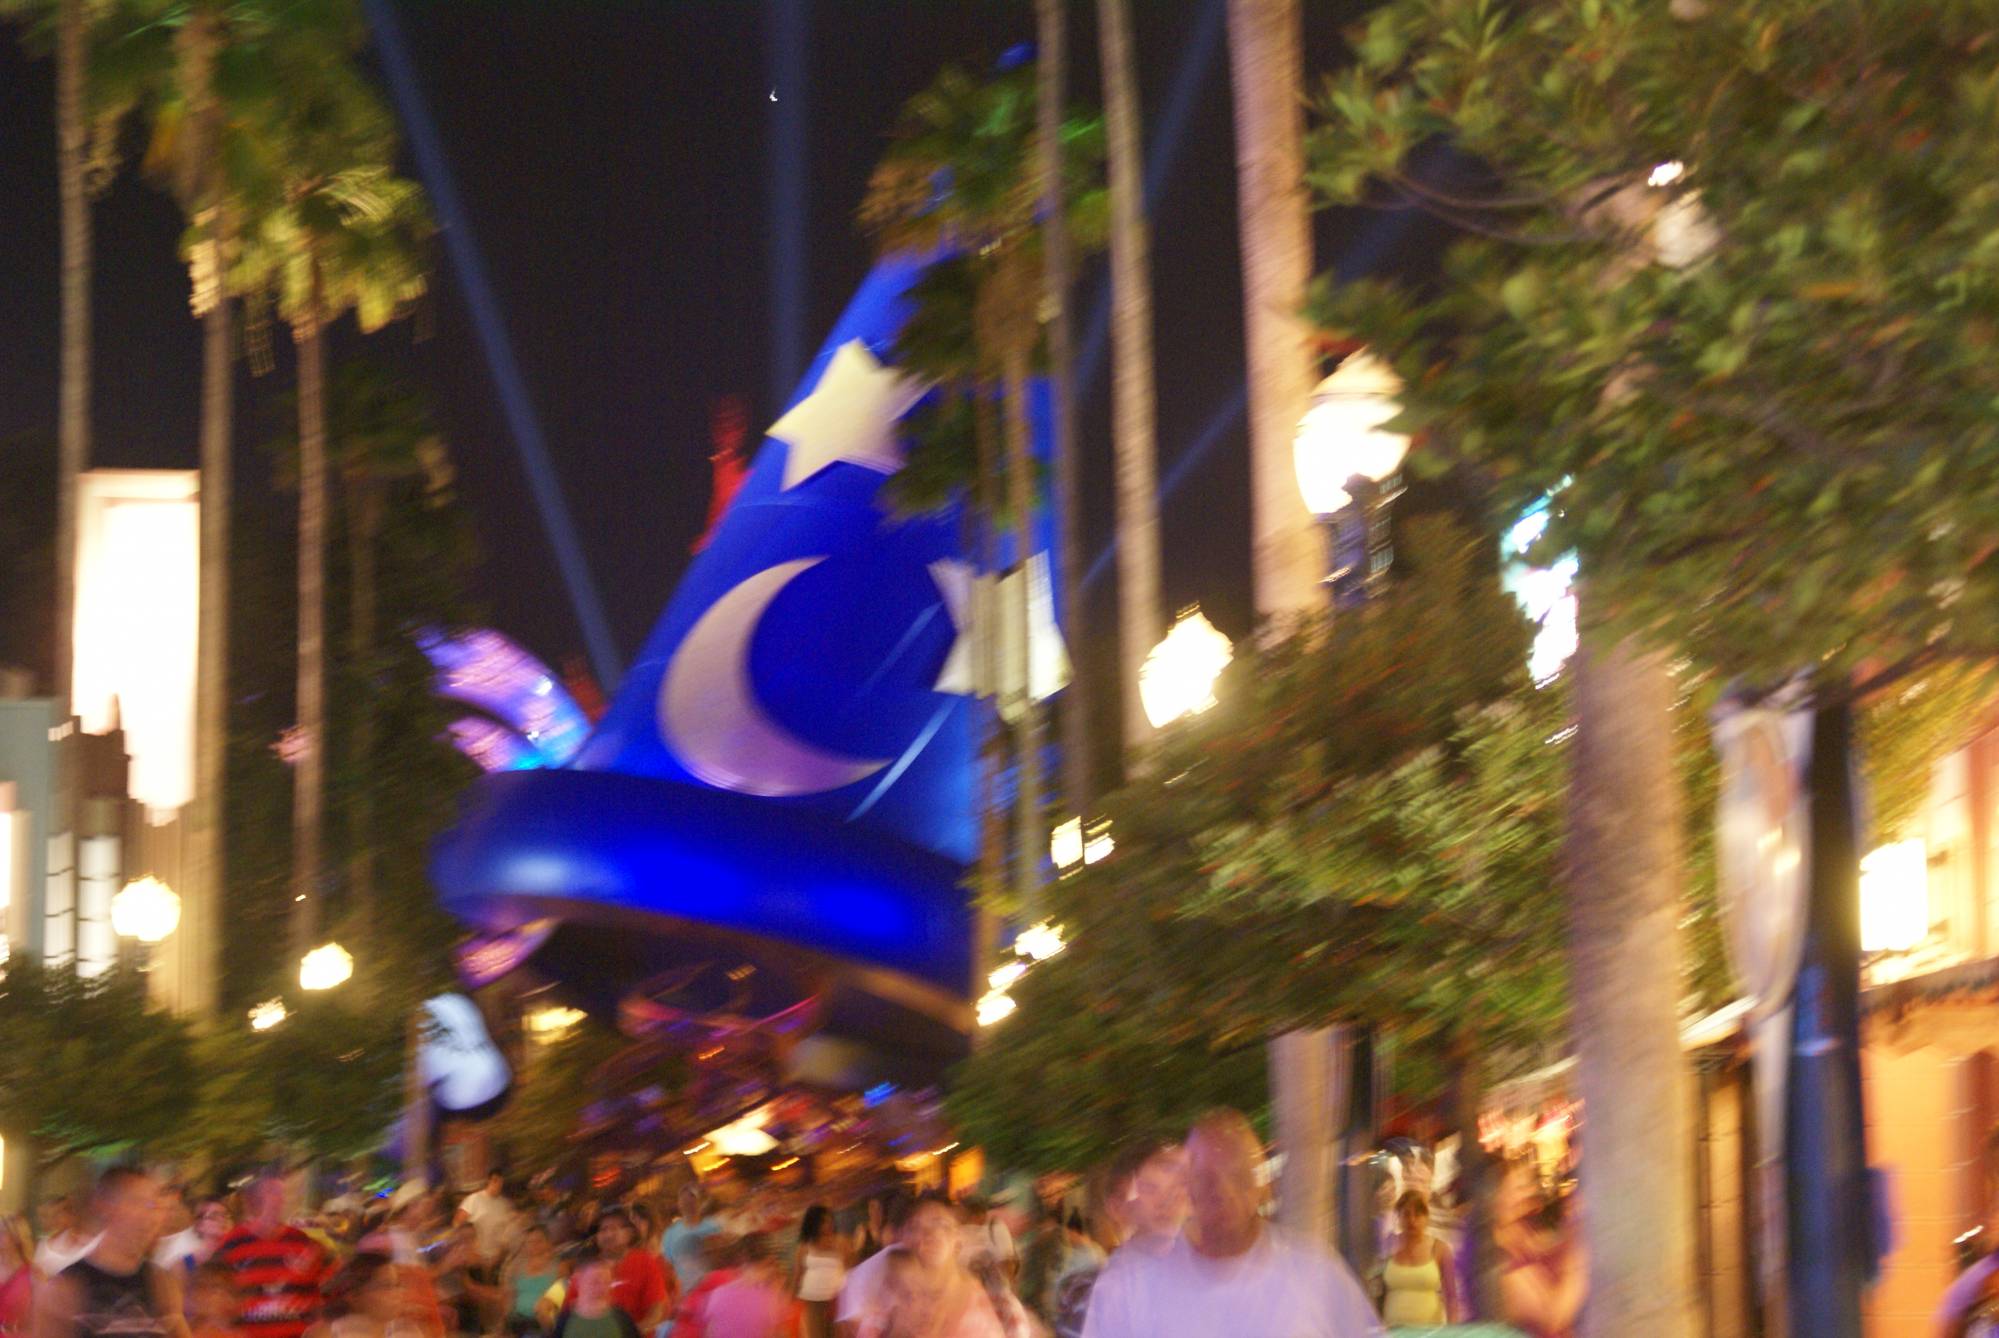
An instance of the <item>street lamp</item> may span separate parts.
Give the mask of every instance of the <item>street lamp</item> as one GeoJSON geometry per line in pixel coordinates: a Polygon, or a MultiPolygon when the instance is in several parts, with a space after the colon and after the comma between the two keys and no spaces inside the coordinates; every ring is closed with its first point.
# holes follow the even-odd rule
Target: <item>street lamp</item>
{"type": "Polygon", "coordinates": [[[110,909],[113,929],[120,937],[133,938],[144,944],[157,944],[172,934],[177,927],[181,914],[181,900],[170,887],[155,877],[148,875],[129,883],[112,898],[110,909]]]}
{"type": "Polygon", "coordinates": [[[1179,719],[1211,709],[1216,703],[1214,685],[1233,657],[1232,642],[1194,606],[1182,612],[1172,629],[1148,654],[1140,669],[1139,688],[1143,709],[1153,728],[1162,728],[1179,719]]]}
{"type": "Polygon", "coordinates": [[[1401,412],[1402,383],[1386,364],[1363,349],[1350,355],[1318,386],[1294,436],[1294,463],[1305,504],[1329,529],[1332,552],[1331,570],[1327,578],[1337,604],[1364,599],[1392,562],[1386,508],[1401,491],[1401,466],[1410,445],[1407,435],[1384,427],[1401,412]]]}
{"type": "Polygon", "coordinates": [[[345,982],[352,975],[353,961],[351,954],[337,943],[327,943],[306,953],[300,961],[299,980],[302,988],[311,991],[331,989],[345,982]]]}

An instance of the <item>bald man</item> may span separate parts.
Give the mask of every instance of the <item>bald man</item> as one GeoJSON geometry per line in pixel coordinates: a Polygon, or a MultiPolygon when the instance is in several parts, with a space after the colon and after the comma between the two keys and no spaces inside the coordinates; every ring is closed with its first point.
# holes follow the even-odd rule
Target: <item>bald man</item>
{"type": "Polygon", "coordinates": [[[1264,1151],[1248,1121],[1236,1110],[1217,1110],[1197,1121],[1186,1142],[1188,1191],[1192,1215],[1187,1231],[1162,1252],[1119,1251],[1096,1282],[1082,1338],[1207,1338],[1232,1333],[1283,1338],[1377,1338],[1385,1332],[1370,1302],[1346,1265],[1317,1244],[1289,1237],[1262,1219],[1263,1191],[1258,1174],[1264,1151]]]}

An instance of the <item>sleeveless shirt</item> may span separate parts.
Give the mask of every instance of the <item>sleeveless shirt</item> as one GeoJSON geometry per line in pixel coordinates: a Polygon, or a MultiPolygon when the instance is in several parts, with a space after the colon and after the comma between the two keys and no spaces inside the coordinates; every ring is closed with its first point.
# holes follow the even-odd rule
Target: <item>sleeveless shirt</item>
{"type": "Polygon", "coordinates": [[[70,1265],[61,1275],[76,1282],[80,1293],[74,1322],[79,1338],[164,1338],[167,1327],[155,1311],[155,1269],[147,1262],[131,1274],[121,1274],[102,1269],[86,1258],[70,1265]]]}

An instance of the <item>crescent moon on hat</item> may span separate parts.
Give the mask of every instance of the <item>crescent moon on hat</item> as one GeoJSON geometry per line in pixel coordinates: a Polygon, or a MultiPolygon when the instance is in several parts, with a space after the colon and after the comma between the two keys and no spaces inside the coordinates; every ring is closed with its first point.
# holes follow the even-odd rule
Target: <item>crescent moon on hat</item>
{"type": "Polygon", "coordinates": [[[750,643],[769,605],[792,579],[823,560],[820,556],[786,561],[755,573],[728,591],[702,614],[678,648],[663,678],[657,707],[662,738],[686,768],[704,782],[721,789],[768,798],[796,797],[839,789],[859,781],[888,765],[888,760],[858,758],[821,749],[794,736],[762,712],[748,668],[750,643]]]}

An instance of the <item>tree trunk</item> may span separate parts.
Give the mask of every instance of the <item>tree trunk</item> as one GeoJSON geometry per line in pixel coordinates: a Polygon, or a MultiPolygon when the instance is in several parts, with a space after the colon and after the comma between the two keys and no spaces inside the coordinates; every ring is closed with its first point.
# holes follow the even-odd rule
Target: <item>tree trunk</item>
{"type": "Polygon", "coordinates": [[[359,471],[347,480],[345,491],[349,505],[350,599],[349,659],[359,687],[353,706],[352,773],[361,779],[354,792],[350,812],[352,822],[349,887],[356,910],[372,930],[374,926],[374,855],[370,777],[378,686],[375,641],[376,601],[376,550],[382,523],[382,497],[379,484],[359,471]]]}
{"type": "Polygon", "coordinates": [[[314,261],[312,306],[297,328],[299,424],[299,498],[297,716],[294,759],[292,948],[295,960],[316,945],[321,887],[324,787],[324,578],[327,471],[325,441],[324,346],[318,299],[319,273],[314,261]]]}
{"type": "Polygon", "coordinates": [[[1138,691],[1139,671],[1162,632],[1152,300],[1149,265],[1149,225],[1145,215],[1140,111],[1127,0],[1098,0],[1111,224],[1109,245],[1112,289],[1113,429],[1115,456],[1122,737],[1129,767],[1135,763],[1153,735],[1138,691]]]}
{"type": "Polygon", "coordinates": [[[1351,1054],[1345,1027],[1285,1032],[1267,1041],[1266,1052],[1277,1148],[1285,1158],[1278,1190],[1279,1219],[1284,1227],[1301,1238],[1329,1244],[1334,1238],[1335,1211],[1334,1178],[1338,1166],[1336,1121],[1346,1110],[1352,1075],[1344,1067],[1351,1054]]]}
{"type": "Polygon", "coordinates": [[[1228,0],[1238,179],[1238,204],[1245,310],[1254,592],[1258,616],[1281,623],[1321,609],[1321,544],[1297,483],[1292,441],[1310,397],[1312,364],[1303,317],[1313,260],[1309,207],[1303,180],[1303,64],[1299,0],[1228,0]]]}
{"type": "Polygon", "coordinates": [[[998,811],[997,790],[1004,740],[995,712],[985,699],[998,679],[992,574],[997,566],[993,518],[998,429],[989,397],[977,382],[972,389],[977,472],[965,521],[965,551],[975,571],[971,601],[976,784],[975,807],[977,826],[977,903],[974,907],[971,998],[982,996],[997,958],[999,923],[990,899],[999,892],[1003,876],[1005,828],[998,811]]]}
{"type": "Polygon", "coordinates": [[[1041,916],[1041,871],[1048,840],[1043,815],[1041,766],[1043,741],[1040,709],[1033,692],[1032,601],[1031,563],[1035,548],[1036,478],[1027,401],[1031,348],[1024,339],[1009,339],[1004,357],[1005,430],[1009,500],[1015,536],[1015,555],[1020,575],[1020,599],[1011,611],[1017,643],[1015,672],[1021,691],[1016,739],[1016,845],[1015,882],[1019,911],[1024,923],[1035,924],[1041,916]]]}
{"type": "Polygon", "coordinates": [[[226,781],[234,380],[231,314],[222,275],[232,231],[221,201],[216,105],[211,85],[216,40],[213,8],[203,8],[200,34],[189,59],[196,86],[191,93],[199,135],[197,219],[206,214],[208,257],[197,266],[194,297],[203,328],[203,369],[200,438],[200,510],[198,663],[196,713],[196,785],[187,836],[193,888],[184,898],[179,947],[181,1004],[187,1011],[213,1012],[219,978],[216,929],[225,879],[225,789],[226,781]]]}
{"type": "MultiPolygon", "coordinates": [[[[1066,220],[1061,132],[1067,81],[1067,21],[1065,0],[1037,0],[1037,165],[1043,221],[1045,307],[1051,396],[1053,478],[1056,510],[1055,571],[1067,642],[1080,648],[1084,623],[1081,582],[1080,464],[1076,446],[1071,312],[1072,256],[1066,220]]],[[[1080,655],[1072,654],[1072,677],[1062,696],[1060,719],[1064,803],[1075,816],[1086,819],[1092,802],[1088,702],[1080,655]]]]}
{"type": "Polygon", "coordinates": [[[65,718],[74,711],[71,698],[79,477],[90,458],[90,317],[92,250],[87,179],[90,125],[85,106],[87,22],[83,0],[59,0],[57,40],[57,120],[61,255],[61,327],[55,584],[56,614],[53,641],[53,689],[59,715],[65,718]]]}
{"type": "Polygon", "coordinates": [[[1575,1046],[1587,1141],[1581,1168],[1582,1209],[1590,1252],[1589,1295],[1581,1331],[1585,1338],[1694,1338],[1698,1315],[1693,1288],[1693,1164],[1686,1067],[1679,1043],[1681,870],[1679,800],[1670,733],[1674,688],[1664,657],[1587,628],[1572,664],[1576,717],[1566,858],[1575,1046]]]}

